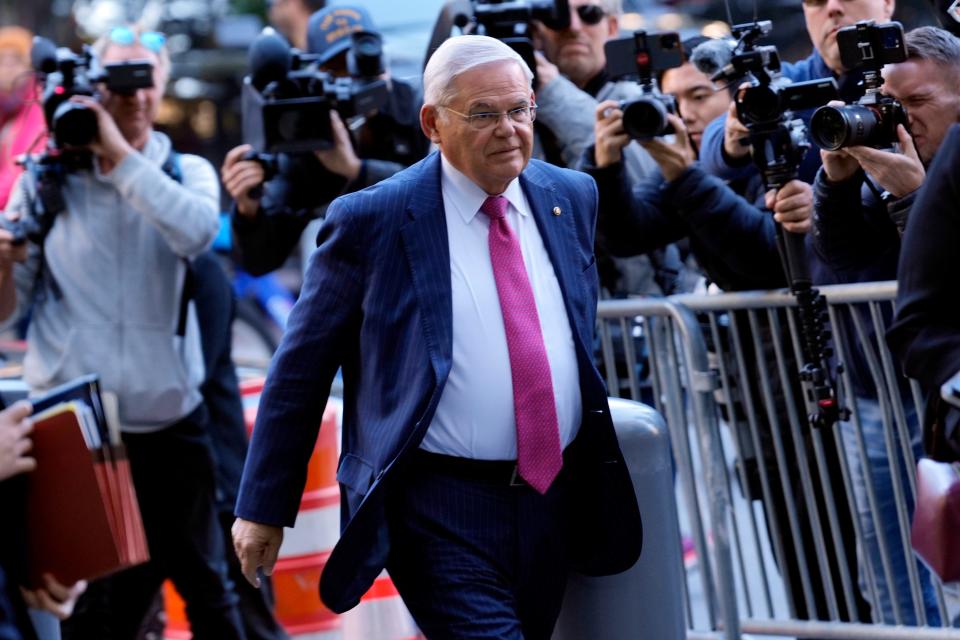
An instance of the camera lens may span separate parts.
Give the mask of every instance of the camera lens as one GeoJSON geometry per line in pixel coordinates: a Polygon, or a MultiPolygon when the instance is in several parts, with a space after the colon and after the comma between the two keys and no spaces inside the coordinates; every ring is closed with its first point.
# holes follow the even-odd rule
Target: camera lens
{"type": "Polygon", "coordinates": [[[98,130],[96,114],[91,110],[83,105],[67,101],[59,105],[55,111],[52,121],[52,127],[54,138],[58,146],[87,146],[97,138],[98,130]]]}
{"type": "Polygon", "coordinates": [[[351,74],[358,77],[368,78],[378,76],[384,72],[382,60],[382,42],[380,37],[374,33],[365,32],[354,34],[351,56],[353,61],[351,74]]]}
{"type": "Polygon", "coordinates": [[[766,86],[753,86],[743,90],[737,100],[738,112],[738,118],[745,124],[766,123],[776,121],[780,116],[781,112],[779,95],[776,87],[766,86]]]}
{"type": "Polygon", "coordinates": [[[833,107],[827,106],[821,107],[815,111],[811,119],[810,128],[811,136],[816,144],[823,149],[834,151],[845,147],[869,144],[874,131],[880,123],[878,116],[874,111],[861,105],[849,105],[841,107],[833,107]]]}
{"type": "Polygon", "coordinates": [[[622,104],[624,129],[632,139],[646,139],[660,136],[674,132],[666,117],[668,111],[661,102],[654,99],[645,98],[622,104]]]}

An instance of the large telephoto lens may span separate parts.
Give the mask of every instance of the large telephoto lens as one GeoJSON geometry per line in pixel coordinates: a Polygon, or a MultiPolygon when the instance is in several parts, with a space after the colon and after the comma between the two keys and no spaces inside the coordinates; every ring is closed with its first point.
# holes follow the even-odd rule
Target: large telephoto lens
{"type": "Polygon", "coordinates": [[[661,101],[649,98],[642,98],[634,101],[622,103],[621,108],[623,112],[623,123],[624,129],[632,139],[648,139],[673,133],[673,129],[667,118],[667,109],[661,101]]]}
{"type": "Polygon", "coordinates": [[[862,105],[847,105],[842,107],[823,106],[815,111],[810,121],[810,134],[815,143],[822,149],[833,151],[850,146],[869,145],[874,133],[880,123],[880,119],[875,111],[862,105]]]}
{"type": "Polygon", "coordinates": [[[59,147],[70,146],[82,147],[91,144],[96,138],[98,134],[97,118],[95,113],[86,106],[72,102],[66,101],[57,107],[54,113],[52,130],[55,142],[59,147]]]}

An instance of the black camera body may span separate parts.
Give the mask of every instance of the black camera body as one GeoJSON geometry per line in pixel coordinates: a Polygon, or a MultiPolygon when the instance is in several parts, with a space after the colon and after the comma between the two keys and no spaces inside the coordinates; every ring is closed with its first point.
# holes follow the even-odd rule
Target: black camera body
{"type": "Polygon", "coordinates": [[[568,0],[470,0],[472,14],[462,13],[457,14],[453,23],[466,33],[489,36],[500,40],[517,52],[536,76],[536,68],[531,23],[535,20],[554,30],[566,29],[570,24],[570,9],[568,0]]]}
{"type": "Polygon", "coordinates": [[[623,112],[623,127],[631,138],[641,140],[675,133],[667,118],[667,114],[678,114],[677,105],[673,96],[664,94],[658,89],[656,77],[660,72],[681,66],[684,61],[681,39],[677,32],[654,32],[636,31],[631,35],[607,41],[604,46],[606,58],[606,71],[612,80],[629,79],[637,81],[641,91],[640,98],[621,102],[620,107],[623,112]]]}
{"type": "Polygon", "coordinates": [[[806,135],[806,128],[802,121],[794,115],[796,111],[817,107],[837,97],[837,85],[832,77],[793,83],[782,75],[780,58],[776,47],[756,45],[756,40],[770,32],[773,27],[769,20],[733,26],[736,44],[726,51],[723,60],[709,60],[713,81],[723,81],[729,86],[746,80],[750,85],[736,91],[735,100],[738,118],[750,132],[749,138],[752,159],[760,171],[768,188],[778,188],[795,177],[799,164],[810,145],[806,135]]]}
{"type": "Polygon", "coordinates": [[[862,21],[837,31],[837,40],[843,65],[847,69],[864,69],[864,94],[857,103],[838,107],[824,106],[816,111],[811,120],[811,136],[821,148],[832,151],[851,146],[867,146],[875,148],[888,148],[898,141],[897,128],[899,124],[907,125],[907,115],[903,106],[895,99],[880,92],[883,81],[880,71],[884,65],[903,62],[907,56],[902,25],[896,21],[877,25],[872,21],[862,21]]]}
{"type": "Polygon", "coordinates": [[[352,34],[352,42],[347,57],[351,77],[337,78],[317,68],[317,56],[292,49],[282,37],[272,32],[261,34],[250,48],[250,75],[243,79],[243,139],[260,153],[301,153],[334,147],[333,132],[330,125],[330,111],[336,110],[344,120],[369,113],[384,106],[391,99],[387,81],[378,78],[383,72],[382,48],[379,34],[362,31],[352,34]]]}
{"type": "Polygon", "coordinates": [[[379,35],[368,32],[352,33],[353,42],[348,54],[348,67],[353,75],[349,77],[335,77],[316,68],[317,56],[303,53],[291,48],[279,35],[271,32],[260,35],[250,49],[251,74],[244,78],[242,91],[243,139],[261,153],[299,153],[334,147],[329,111],[336,110],[345,120],[372,112],[388,103],[390,94],[387,82],[378,76],[383,72],[382,52],[379,35]]]}
{"type": "Polygon", "coordinates": [[[148,61],[129,61],[109,64],[99,67],[90,47],[85,46],[80,54],[76,54],[65,48],[57,48],[51,41],[41,37],[35,37],[31,55],[33,66],[43,83],[42,104],[46,122],[56,148],[75,147],[84,147],[96,140],[98,133],[96,114],[85,106],[69,101],[74,95],[97,96],[96,85],[102,83],[113,93],[131,95],[140,89],[153,87],[153,65],[148,61]]]}

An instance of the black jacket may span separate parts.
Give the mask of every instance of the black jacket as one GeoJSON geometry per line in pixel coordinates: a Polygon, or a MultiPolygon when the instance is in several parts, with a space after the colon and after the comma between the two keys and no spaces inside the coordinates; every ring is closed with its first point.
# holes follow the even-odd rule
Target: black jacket
{"type": "Polygon", "coordinates": [[[887,336],[890,347],[899,357],[907,374],[917,379],[929,392],[933,392],[960,368],[960,279],[957,259],[960,248],[960,126],[953,125],[928,171],[924,184],[918,192],[904,236],[899,261],[899,284],[895,321],[887,336]]]}
{"type": "Polygon", "coordinates": [[[686,238],[690,239],[691,252],[710,279],[723,289],[728,291],[781,288],[787,284],[777,249],[775,223],[772,214],[762,208],[763,193],[758,176],[754,178],[742,189],[757,204],[752,204],[722,181],[706,173],[695,164],[674,181],[666,183],[660,175],[638,185],[631,191],[623,178],[620,163],[600,170],[592,163],[592,152],[588,151],[582,169],[594,177],[597,182],[600,196],[598,230],[599,239],[613,255],[624,256],[640,254],[686,238]]]}

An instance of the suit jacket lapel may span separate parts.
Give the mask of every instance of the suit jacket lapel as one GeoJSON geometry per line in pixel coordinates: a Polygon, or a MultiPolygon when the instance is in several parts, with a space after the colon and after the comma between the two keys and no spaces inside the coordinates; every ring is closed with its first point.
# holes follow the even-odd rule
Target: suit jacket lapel
{"type": "Polygon", "coordinates": [[[430,358],[438,381],[443,381],[449,372],[452,360],[452,302],[449,246],[440,180],[440,155],[436,153],[421,163],[421,177],[417,182],[407,206],[407,219],[401,227],[401,234],[422,319],[424,333],[430,354],[430,358]]]}
{"type": "Polygon", "coordinates": [[[576,328],[576,320],[571,303],[573,299],[583,295],[583,283],[579,277],[578,266],[582,266],[576,258],[580,254],[576,242],[577,233],[573,218],[574,212],[570,200],[557,190],[535,165],[530,165],[521,176],[521,185],[526,195],[543,241],[557,276],[569,318],[573,327],[576,328]]]}

